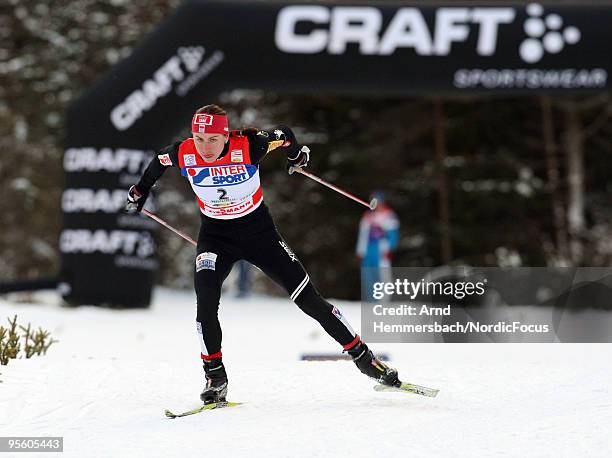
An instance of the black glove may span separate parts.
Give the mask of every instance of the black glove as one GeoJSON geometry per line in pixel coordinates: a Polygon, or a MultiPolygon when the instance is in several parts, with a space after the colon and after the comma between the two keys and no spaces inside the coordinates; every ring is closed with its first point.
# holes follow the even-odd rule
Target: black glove
{"type": "Polygon", "coordinates": [[[288,154],[287,159],[287,165],[286,167],[289,174],[293,173],[295,168],[302,168],[307,166],[309,159],[309,155],[310,151],[309,147],[304,145],[300,148],[294,153],[294,157],[288,154]]]}
{"type": "Polygon", "coordinates": [[[133,184],[128,191],[127,201],[125,206],[124,211],[129,214],[135,214],[141,212],[142,209],[147,199],[149,193],[147,190],[146,192],[142,191],[133,184]]]}

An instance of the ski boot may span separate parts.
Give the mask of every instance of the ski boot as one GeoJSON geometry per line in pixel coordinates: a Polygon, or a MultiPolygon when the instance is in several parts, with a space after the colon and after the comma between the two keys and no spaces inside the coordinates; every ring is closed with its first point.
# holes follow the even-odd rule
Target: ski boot
{"type": "Polygon", "coordinates": [[[398,371],[395,369],[388,366],[374,356],[365,343],[360,340],[355,346],[347,351],[352,358],[353,361],[362,373],[374,379],[381,384],[394,387],[398,387],[402,384],[398,377],[398,371]]]}
{"type": "Polygon", "coordinates": [[[205,373],[206,385],[200,395],[200,399],[206,404],[208,404],[226,401],[226,397],[228,389],[228,381],[226,372],[223,364],[221,358],[216,358],[209,361],[204,361],[203,365],[205,373]]]}

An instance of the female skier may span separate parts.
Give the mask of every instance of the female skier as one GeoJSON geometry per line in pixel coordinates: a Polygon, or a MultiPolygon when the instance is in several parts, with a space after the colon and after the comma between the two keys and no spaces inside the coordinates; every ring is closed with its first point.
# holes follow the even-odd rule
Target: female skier
{"type": "Polygon", "coordinates": [[[241,259],[252,263],[285,289],[301,310],[319,322],[326,332],[348,352],[361,372],[385,385],[399,386],[398,373],[375,357],[337,308],[325,300],[315,288],[300,261],[278,232],[263,199],[259,176],[259,163],[269,151],[275,150],[286,153],[288,167],[305,167],[309,160],[309,148],[300,146],[291,130],[283,125],[271,130],[248,129],[229,131],[227,113],[217,105],[207,105],[197,110],[192,120],[192,137],[163,148],[150,163],[137,184],[129,189],[125,211],[129,213],[141,212],[151,188],[168,167],[178,167],[184,177],[188,179],[197,198],[201,213],[201,226],[198,237],[194,279],[197,302],[196,324],[206,382],[200,397],[205,404],[224,401],[228,388],[228,378],[223,364],[221,347],[222,333],[218,317],[221,288],[234,263],[241,259]]]}

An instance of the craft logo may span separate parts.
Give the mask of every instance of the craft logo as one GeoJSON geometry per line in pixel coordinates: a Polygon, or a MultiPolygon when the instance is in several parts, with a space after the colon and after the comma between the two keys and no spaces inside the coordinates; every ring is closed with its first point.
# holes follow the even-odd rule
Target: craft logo
{"type": "MultiPolygon", "coordinates": [[[[564,68],[559,69],[555,68],[460,68],[454,72],[453,85],[459,89],[577,89],[588,88],[592,89],[605,88],[608,80],[608,71],[603,68],[564,68]]],[[[527,19],[523,22],[523,30],[527,37],[519,44],[518,53],[522,61],[528,64],[537,64],[547,55],[560,54],[568,45],[575,45],[581,40],[582,36],[581,30],[572,25],[565,26],[563,17],[555,13],[546,14],[542,4],[532,3],[526,6],[527,19]]]]}
{"type": "Polygon", "coordinates": [[[111,214],[116,213],[122,210],[125,204],[127,191],[124,189],[100,189],[96,190],[87,188],[77,188],[73,189],[65,189],[62,195],[61,206],[64,213],[79,213],[77,212],[89,213],[102,212],[111,214]]]}
{"type": "MultiPolygon", "coordinates": [[[[555,13],[546,13],[544,7],[538,3],[527,4],[525,16],[519,9],[511,7],[433,7],[433,21],[426,21],[421,9],[412,7],[398,8],[390,18],[384,18],[381,9],[369,6],[351,6],[293,5],[282,8],[277,17],[275,36],[276,45],[282,52],[300,54],[326,53],[336,55],[347,53],[349,44],[362,55],[388,56],[403,48],[411,48],[419,57],[449,56],[459,44],[474,43],[476,56],[491,57],[496,55],[500,43],[512,39],[516,41],[516,55],[498,56],[493,65],[503,68],[458,68],[453,71],[452,84],[458,89],[597,89],[606,87],[609,73],[603,68],[567,68],[565,62],[557,62],[553,68],[534,68],[547,55],[557,55],[569,46],[579,44],[583,34],[575,25],[564,25],[564,18],[555,13]],[[527,68],[515,68],[500,61],[502,57],[508,59],[516,58],[527,64],[527,68]],[[508,33],[520,26],[519,38],[508,33]],[[518,14],[526,18],[522,24],[516,23],[518,14]]],[[[470,61],[468,55],[462,61],[470,61]]]]}
{"type": "Polygon", "coordinates": [[[578,43],[581,38],[581,33],[579,29],[573,26],[563,27],[563,18],[557,14],[548,14],[544,17],[544,8],[539,4],[534,3],[527,6],[528,19],[524,23],[524,30],[528,37],[520,44],[519,53],[522,60],[528,63],[536,63],[541,60],[545,52],[552,54],[556,54],[562,51],[566,44],[572,45],[578,43]]]}
{"type": "Polygon", "coordinates": [[[224,60],[224,54],[220,51],[215,51],[207,59],[203,59],[206,51],[203,46],[178,47],[176,52],[154,72],[152,76],[144,81],[140,87],[132,92],[120,103],[111,110],[110,119],[114,127],[119,131],[123,131],[129,128],[148,111],[154,107],[159,99],[168,95],[175,86],[176,94],[181,97],[185,96],[192,88],[209,74],[224,60]]]}
{"type": "Polygon", "coordinates": [[[65,172],[101,172],[122,173],[137,174],[141,172],[151,159],[151,153],[147,151],[122,148],[115,149],[111,148],[80,147],[82,148],[68,148],[65,152],[63,162],[65,172]]]}
{"type": "Polygon", "coordinates": [[[199,67],[205,52],[204,47],[200,46],[195,46],[191,47],[178,47],[177,54],[181,60],[188,72],[192,73],[196,71],[199,67]]]}
{"type": "Polygon", "coordinates": [[[99,253],[111,255],[119,254],[144,258],[154,255],[155,245],[152,236],[147,232],[116,230],[109,231],[100,229],[96,230],[80,229],[66,229],[60,235],[60,251],[65,254],[86,254],[99,253]]]}
{"type": "MultiPolygon", "coordinates": [[[[515,22],[517,11],[511,7],[436,7],[433,29],[428,25],[421,11],[413,7],[398,8],[387,26],[383,27],[383,16],[381,11],[375,7],[304,5],[292,5],[281,9],[278,15],[275,32],[276,47],[287,53],[310,54],[325,52],[332,54],[346,53],[348,44],[356,44],[362,55],[390,55],[400,48],[413,48],[419,56],[449,56],[453,44],[467,41],[473,29],[477,27],[476,53],[481,56],[493,56],[497,51],[498,37],[503,30],[515,22]],[[309,32],[298,34],[298,23],[303,31],[304,24],[309,24],[309,32]]],[[[544,15],[544,9],[541,4],[533,3],[527,6],[528,18],[523,27],[528,37],[519,47],[519,56],[527,63],[537,63],[543,56],[545,51],[551,54],[559,53],[566,44],[576,44],[581,38],[580,30],[573,26],[562,29],[563,19],[557,14],[544,15]]]]}

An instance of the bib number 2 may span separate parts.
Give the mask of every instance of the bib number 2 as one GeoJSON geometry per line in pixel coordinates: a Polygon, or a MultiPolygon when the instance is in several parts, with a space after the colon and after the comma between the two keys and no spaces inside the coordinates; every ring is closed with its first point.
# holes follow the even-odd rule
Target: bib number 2
{"type": "Polygon", "coordinates": [[[217,191],[219,194],[219,199],[227,199],[227,191],[223,188],[218,188],[217,191]]]}

